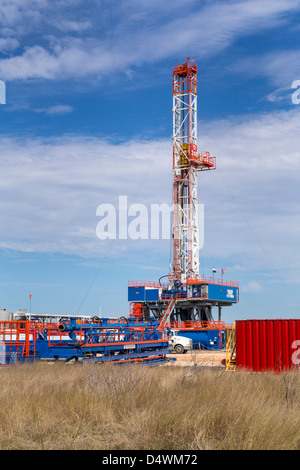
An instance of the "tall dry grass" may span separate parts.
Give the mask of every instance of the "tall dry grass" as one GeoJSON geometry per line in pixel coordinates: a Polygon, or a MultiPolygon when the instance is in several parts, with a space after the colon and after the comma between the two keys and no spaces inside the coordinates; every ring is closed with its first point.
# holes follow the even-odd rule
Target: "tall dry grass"
{"type": "Polygon", "coordinates": [[[122,366],[36,363],[32,365],[15,366],[0,370],[0,449],[12,450],[23,449],[49,449],[159,450],[238,449],[300,449],[300,374],[294,373],[276,375],[227,372],[214,368],[202,367],[198,368],[122,366]]]}

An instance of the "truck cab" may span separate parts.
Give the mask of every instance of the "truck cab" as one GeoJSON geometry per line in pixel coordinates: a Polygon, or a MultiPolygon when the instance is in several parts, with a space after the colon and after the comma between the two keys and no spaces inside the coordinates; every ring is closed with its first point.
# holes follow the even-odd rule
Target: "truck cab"
{"type": "Polygon", "coordinates": [[[172,352],[174,352],[178,354],[183,354],[193,349],[193,346],[192,339],[182,336],[178,335],[176,330],[171,330],[169,336],[169,346],[172,352]]]}

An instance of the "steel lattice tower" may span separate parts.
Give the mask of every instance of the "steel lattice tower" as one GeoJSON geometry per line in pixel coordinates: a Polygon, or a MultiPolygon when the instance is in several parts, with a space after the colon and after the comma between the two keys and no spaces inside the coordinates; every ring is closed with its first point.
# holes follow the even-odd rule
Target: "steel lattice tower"
{"type": "Polygon", "coordinates": [[[199,250],[197,186],[198,170],[207,170],[215,168],[215,157],[210,157],[208,152],[197,153],[197,67],[194,61],[189,56],[184,64],[175,66],[173,70],[173,192],[174,214],[173,237],[173,250],[172,279],[184,282],[188,279],[199,279],[199,250]]]}
{"type": "Polygon", "coordinates": [[[171,269],[168,275],[160,276],[158,284],[145,281],[130,281],[128,287],[128,299],[132,306],[130,316],[134,318],[143,318],[146,322],[153,318],[159,321],[161,328],[169,325],[188,336],[192,334],[194,342],[200,344],[199,334],[205,329],[208,340],[207,347],[222,343],[221,308],[239,302],[239,292],[238,283],[212,277],[207,278],[199,275],[199,243],[198,220],[198,172],[216,168],[216,158],[210,156],[209,152],[205,151],[198,152],[197,143],[197,67],[194,60],[188,57],[186,62],[173,68],[173,206],[174,210],[173,223],[172,258],[171,269]],[[212,308],[218,307],[218,322],[214,322],[212,308]],[[160,281],[167,276],[169,281],[165,284],[160,281]]]}

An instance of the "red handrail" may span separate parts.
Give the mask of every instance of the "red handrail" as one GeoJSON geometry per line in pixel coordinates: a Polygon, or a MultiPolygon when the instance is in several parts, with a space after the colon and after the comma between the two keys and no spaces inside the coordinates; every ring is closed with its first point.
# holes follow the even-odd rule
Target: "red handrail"
{"type": "MultiPolygon", "coordinates": [[[[186,280],[186,284],[201,284],[206,283],[226,286],[231,287],[239,287],[239,283],[236,281],[227,280],[210,277],[208,278],[192,279],[188,279],[186,280]]],[[[162,287],[164,288],[168,287],[165,284],[153,281],[128,281],[128,287],[153,287],[158,288],[162,287]]],[[[172,279],[172,276],[170,274],[169,279],[172,279]]],[[[185,284],[184,282],[183,285],[185,284]]]]}
{"type": "Polygon", "coordinates": [[[218,279],[211,277],[209,278],[191,279],[187,279],[186,282],[188,284],[201,284],[205,283],[214,284],[232,287],[239,287],[239,283],[236,281],[226,280],[222,279],[218,279]]]}
{"type": "Polygon", "coordinates": [[[128,287],[153,287],[157,288],[164,287],[164,285],[159,283],[160,282],[150,281],[128,281],[128,287]]]}
{"type": "Polygon", "coordinates": [[[230,328],[233,326],[230,324],[226,324],[225,322],[221,321],[204,321],[188,320],[186,321],[170,322],[170,328],[175,329],[191,329],[189,330],[198,329],[225,329],[230,328]]]}

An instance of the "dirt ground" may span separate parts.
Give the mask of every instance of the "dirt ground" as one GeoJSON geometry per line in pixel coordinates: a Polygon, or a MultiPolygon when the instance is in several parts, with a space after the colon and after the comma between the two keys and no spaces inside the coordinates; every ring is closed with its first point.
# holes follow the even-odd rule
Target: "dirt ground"
{"type": "Polygon", "coordinates": [[[210,367],[222,367],[221,361],[226,358],[226,351],[202,351],[194,350],[183,354],[171,354],[166,357],[171,358],[176,358],[176,361],[168,363],[168,365],[176,366],[191,366],[198,365],[210,367]]]}

